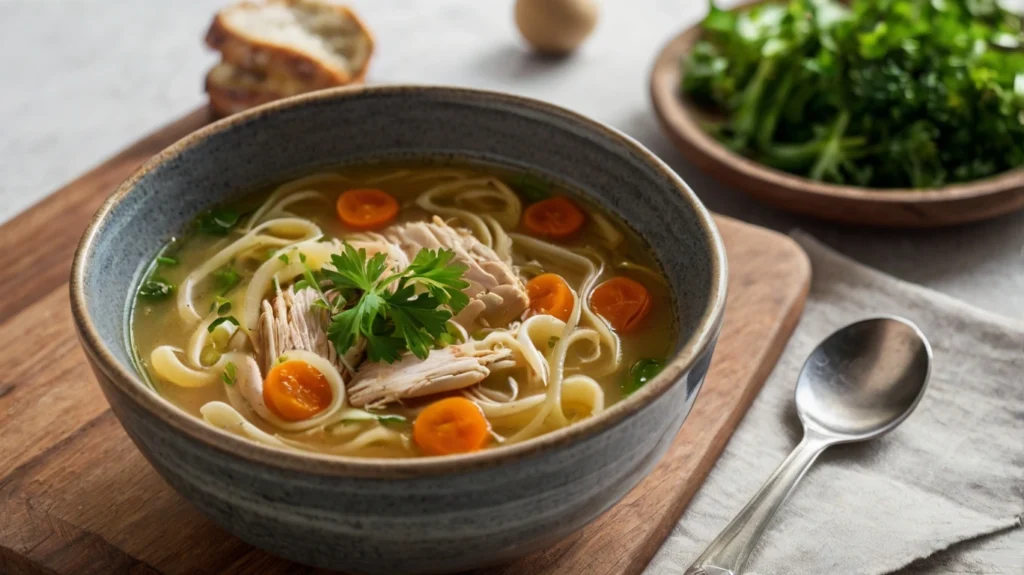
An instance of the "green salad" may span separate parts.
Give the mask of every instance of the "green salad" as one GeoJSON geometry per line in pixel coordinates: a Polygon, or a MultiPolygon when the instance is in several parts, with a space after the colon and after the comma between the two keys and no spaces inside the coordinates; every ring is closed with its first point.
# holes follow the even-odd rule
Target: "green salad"
{"type": "Polygon", "coordinates": [[[791,0],[730,12],[713,5],[702,24],[703,36],[683,63],[682,91],[690,100],[718,112],[724,120],[707,125],[717,138],[733,150],[775,168],[826,182],[884,188],[899,187],[927,188],[979,179],[1024,166],[1024,17],[1001,8],[995,0],[791,0]]]}

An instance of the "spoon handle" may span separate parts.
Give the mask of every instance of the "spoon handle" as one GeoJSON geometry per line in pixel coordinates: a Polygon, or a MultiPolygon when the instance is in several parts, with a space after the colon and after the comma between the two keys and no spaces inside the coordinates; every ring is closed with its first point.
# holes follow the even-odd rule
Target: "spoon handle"
{"type": "Polygon", "coordinates": [[[687,570],[684,575],[738,575],[770,520],[820,453],[832,443],[828,439],[806,432],[804,438],[750,501],[687,570]]]}

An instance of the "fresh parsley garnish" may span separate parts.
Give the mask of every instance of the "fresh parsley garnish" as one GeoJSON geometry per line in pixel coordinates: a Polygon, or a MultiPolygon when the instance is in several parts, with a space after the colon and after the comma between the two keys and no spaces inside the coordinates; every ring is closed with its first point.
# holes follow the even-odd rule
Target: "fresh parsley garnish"
{"type": "Polygon", "coordinates": [[[240,325],[238,320],[233,316],[222,316],[214,320],[207,328],[210,333],[214,332],[217,327],[224,323],[229,323],[238,326],[240,325]]]}
{"type": "Polygon", "coordinates": [[[221,375],[222,381],[227,385],[233,385],[236,380],[237,369],[234,363],[228,362],[225,366],[224,370],[221,375]]]}
{"type": "Polygon", "coordinates": [[[170,266],[174,266],[178,264],[178,260],[172,257],[166,256],[159,256],[155,259],[159,265],[170,266]]]}
{"type": "Polygon", "coordinates": [[[532,175],[526,174],[520,174],[511,179],[510,186],[531,204],[551,197],[552,191],[552,187],[551,183],[532,175]]]}
{"type": "Polygon", "coordinates": [[[627,396],[635,392],[660,373],[664,366],[664,361],[653,359],[641,359],[632,365],[629,372],[629,379],[622,383],[622,390],[625,396],[627,396]]]}
{"type": "Polygon", "coordinates": [[[346,242],[343,253],[332,256],[331,263],[319,270],[324,282],[338,294],[329,299],[310,270],[304,274],[306,283],[320,292],[320,305],[328,310],[331,319],[327,335],[339,354],[345,354],[361,337],[367,341],[367,355],[371,361],[395,362],[406,349],[424,360],[433,346],[445,343],[449,320],[469,303],[468,297],[461,291],[470,285],[461,278],[467,268],[464,264],[453,262],[453,250],[421,250],[405,270],[386,276],[387,262],[384,252],[368,257],[365,249],[357,250],[346,242]]]}
{"type": "Polygon", "coordinates": [[[289,257],[287,254],[283,253],[278,256],[279,260],[286,264],[289,264],[289,257]]]}
{"type": "Polygon", "coordinates": [[[560,338],[559,336],[551,336],[548,341],[548,347],[549,349],[553,349],[557,344],[559,342],[560,338]]]}
{"type": "Polygon", "coordinates": [[[140,298],[151,300],[162,300],[167,298],[175,291],[175,285],[162,278],[153,275],[150,279],[143,283],[138,292],[140,298]]]}
{"type": "Polygon", "coordinates": [[[215,285],[220,295],[225,295],[242,282],[242,275],[235,269],[233,265],[229,264],[213,272],[213,277],[215,285]]]}
{"type": "Polygon", "coordinates": [[[221,207],[205,212],[196,218],[196,229],[201,232],[206,234],[222,236],[227,235],[240,221],[241,215],[237,210],[226,207],[221,207]]]}

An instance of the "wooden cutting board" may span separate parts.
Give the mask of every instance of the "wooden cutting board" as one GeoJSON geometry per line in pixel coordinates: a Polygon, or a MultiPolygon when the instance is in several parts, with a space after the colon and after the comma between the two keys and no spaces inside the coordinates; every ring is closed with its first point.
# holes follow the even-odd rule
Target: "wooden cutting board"
{"type": "MultiPolygon", "coordinates": [[[[0,573],[54,573],[83,575],[91,573],[288,573],[315,572],[252,548],[206,520],[153,471],[122,430],[90,373],[72,330],[67,284],[73,252],[88,220],[111,190],[150,156],[210,120],[204,108],[166,126],[70,184],[0,228],[0,444],[0,573]]],[[[640,573],[661,544],[704,479],[774,365],[800,316],[810,280],[809,260],[793,241],[776,233],[719,216],[729,260],[729,292],[724,329],[707,379],[683,428],[660,465],[621,502],[583,530],[551,548],[501,568],[486,570],[487,575],[531,575],[561,573],[603,575],[640,573]]]]}

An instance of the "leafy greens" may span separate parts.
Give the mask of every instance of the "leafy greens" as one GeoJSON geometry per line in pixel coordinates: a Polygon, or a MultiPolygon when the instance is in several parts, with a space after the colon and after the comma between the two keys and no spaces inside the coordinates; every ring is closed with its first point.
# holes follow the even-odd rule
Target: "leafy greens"
{"type": "Polygon", "coordinates": [[[993,0],[853,0],[845,4],[834,0],[789,0],[735,12],[720,10],[712,4],[702,24],[704,35],[683,63],[682,91],[694,101],[724,113],[727,119],[708,128],[730,148],[772,167],[827,182],[878,187],[933,187],[983,178],[1024,165],[1024,18],[1004,10],[993,0]]]}
{"type": "Polygon", "coordinates": [[[301,283],[319,291],[318,305],[328,310],[331,319],[328,328],[328,337],[339,354],[345,354],[361,337],[367,341],[367,354],[370,360],[394,363],[406,349],[422,360],[436,344],[449,342],[448,321],[469,303],[468,297],[461,291],[470,285],[461,278],[467,268],[464,264],[453,262],[454,251],[422,249],[406,269],[386,275],[387,267],[386,253],[379,253],[369,258],[364,248],[357,250],[346,242],[343,253],[333,255],[330,264],[315,272],[307,268],[301,283]]]}

